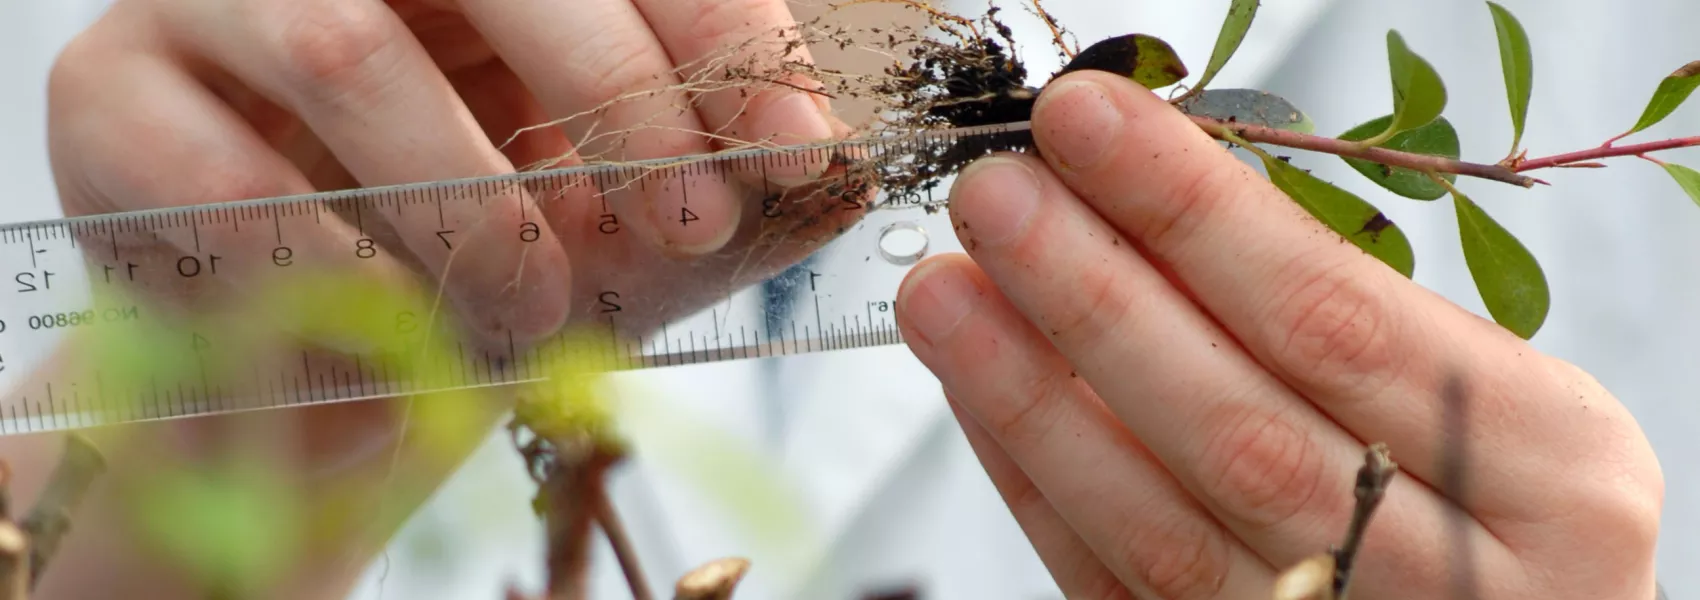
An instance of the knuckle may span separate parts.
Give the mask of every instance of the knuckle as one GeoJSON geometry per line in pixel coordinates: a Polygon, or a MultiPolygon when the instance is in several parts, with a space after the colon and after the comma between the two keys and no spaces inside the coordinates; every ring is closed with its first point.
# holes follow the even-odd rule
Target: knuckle
{"type": "Polygon", "coordinates": [[[566,62],[577,72],[572,79],[580,89],[579,93],[600,102],[610,101],[623,95],[665,85],[661,75],[667,72],[667,66],[658,64],[656,54],[644,42],[649,36],[632,35],[617,29],[611,28],[579,40],[570,51],[566,62]]]}
{"type": "MultiPolygon", "coordinates": [[[[1066,286],[1060,286],[1055,289],[1069,289],[1070,297],[1056,303],[1056,312],[1039,321],[1048,334],[1055,339],[1083,342],[1104,332],[1114,330],[1118,324],[1132,313],[1135,296],[1126,284],[1127,273],[1106,259],[1088,260],[1087,264],[1076,272],[1066,286]]],[[[1048,243],[1048,240],[1034,240],[1038,243],[1048,243]]]]}
{"type": "Polygon", "coordinates": [[[1396,320],[1388,315],[1390,305],[1377,290],[1341,261],[1330,262],[1309,254],[1293,259],[1288,267],[1274,272],[1275,281],[1287,281],[1286,290],[1273,296],[1277,299],[1264,322],[1273,327],[1274,361],[1286,370],[1320,386],[1344,391],[1334,396],[1334,401],[1369,397],[1390,386],[1405,373],[1410,355],[1396,347],[1396,320]]]}
{"type": "Polygon", "coordinates": [[[333,93],[343,93],[375,78],[371,77],[373,62],[387,47],[399,39],[382,11],[364,8],[365,3],[333,2],[316,2],[295,11],[279,31],[276,49],[282,69],[288,79],[302,89],[324,89],[333,93]]]}
{"type": "Polygon", "coordinates": [[[1015,385],[1003,388],[1010,394],[999,403],[1005,409],[982,412],[987,419],[987,427],[1001,439],[1015,441],[1039,438],[1050,432],[1062,413],[1059,409],[1072,401],[1073,388],[1064,379],[1066,375],[1048,371],[1026,378],[1015,385]]]}
{"type": "Polygon", "coordinates": [[[731,41],[736,38],[739,42],[752,28],[752,15],[762,15],[773,3],[769,0],[721,0],[714,2],[697,3],[688,20],[687,32],[696,40],[731,41]]]}
{"type": "Polygon", "coordinates": [[[1311,521],[1333,510],[1329,502],[1331,495],[1320,493],[1328,476],[1324,455],[1312,440],[1281,413],[1241,404],[1217,409],[1206,419],[1205,426],[1211,435],[1199,454],[1198,479],[1202,491],[1226,512],[1256,530],[1271,530],[1302,516],[1311,521]]]}
{"type": "Polygon", "coordinates": [[[1230,563],[1229,545],[1223,531],[1210,522],[1180,515],[1151,518],[1143,516],[1129,519],[1117,539],[1130,575],[1148,588],[1155,597],[1167,599],[1200,599],[1215,598],[1220,594],[1230,563]]]}
{"type": "Polygon", "coordinates": [[[1224,182],[1233,180],[1234,173],[1217,161],[1207,161],[1197,168],[1181,169],[1173,176],[1179,179],[1170,186],[1166,198],[1157,204],[1138,236],[1146,245],[1159,252],[1166,253],[1176,248],[1178,242],[1192,236],[1201,224],[1209,222],[1211,215],[1224,206],[1223,195],[1234,188],[1224,188],[1224,182]]]}

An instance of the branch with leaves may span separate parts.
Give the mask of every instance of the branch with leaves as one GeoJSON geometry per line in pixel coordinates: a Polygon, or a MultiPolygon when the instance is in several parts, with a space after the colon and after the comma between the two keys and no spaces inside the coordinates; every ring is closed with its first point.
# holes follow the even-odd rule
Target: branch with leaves
{"type": "MultiPolygon", "coordinates": [[[[1457,188],[1457,177],[1472,177],[1530,188],[1548,183],[1526,173],[1549,168],[1602,168],[1606,158],[1636,157],[1660,166],[1692,200],[1700,204],[1700,171],[1652,157],[1651,153],[1700,145],[1700,135],[1617,146],[1617,142],[1662,122],[1700,87],[1700,60],[1681,66],[1660,82],[1634,126],[1593,148],[1529,159],[1522,143],[1531,96],[1534,64],[1527,32],[1511,12],[1496,2],[1485,2],[1494,23],[1514,136],[1507,156],[1492,163],[1462,161],[1457,130],[1443,116],[1449,97],[1440,74],[1394,30],[1387,32],[1386,45],[1394,100],[1392,113],[1363,123],[1334,137],[1315,136],[1310,118],[1280,97],[1257,90],[1205,89],[1234,53],[1255,19],[1258,0],[1233,0],[1208,64],[1198,81],[1170,101],[1211,136],[1250,150],[1261,159],[1272,182],[1332,229],[1409,278],[1414,268],[1409,241],[1392,221],[1367,201],[1290,164],[1291,157],[1278,157],[1256,147],[1260,144],[1337,155],[1366,178],[1396,195],[1422,201],[1452,196],[1466,262],[1487,309],[1497,322],[1523,338],[1531,338],[1543,325],[1550,306],[1548,283],[1539,263],[1521,242],[1457,188]]],[[[1186,72],[1177,55],[1170,51],[1144,54],[1115,70],[1154,90],[1179,83],[1186,72]],[[1159,64],[1183,76],[1141,76],[1159,64]]]]}

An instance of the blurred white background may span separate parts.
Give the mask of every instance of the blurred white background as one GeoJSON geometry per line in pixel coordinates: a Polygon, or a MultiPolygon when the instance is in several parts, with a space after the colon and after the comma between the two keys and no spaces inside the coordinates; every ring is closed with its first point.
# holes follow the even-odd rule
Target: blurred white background
{"type": "MultiPolygon", "coordinates": [[[[778,396],[790,404],[772,468],[793,478],[820,535],[808,545],[831,569],[782,572],[758,555],[748,597],[847,598],[853,589],[917,583],[933,598],[1059,598],[965,446],[931,377],[901,346],[786,359],[671,369],[627,377],[662,396],[687,396],[729,432],[759,445],[769,427],[756,398],[778,396]],[[776,367],[778,379],[757,376],[776,367]]],[[[1673,599],[1700,596],[1700,551],[1700,471],[1688,462],[1700,458],[1700,302],[1700,210],[1656,166],[1623,158],[1607,169],[1545,172],[1554,187],[1530,191],[1471,180],[1462,186],[1542,260],[1553,289],[1552,313],[1534,344],[1593,373],[1633,410],[1661,457],[1667,483],[1659,577],[1673,599]]],[[[1388,111],[1384,35],[1393,26],[1444,75],[1452,99],[1446,114],[1462,134],[1464,156],[1494,161],[1509,147],[1511,133],[1490,14],[1480,1],[1366,2],[1267,0],[1245,46],[1214,87],[1257,86],[1284,95],[1311,114],[1320,134],[1332,135],[1388,111]]],[[[1700,54],[1689,24],[1700,22],[1700,4],[1682,0],[1505,0],[1531,33],[1537,67],[1526,144],[1537,156],[1591,147],[1632,124],[1661,77],[1700,54]]],[[[541,537],[527,505],[532,488],[499,435],[416,516],[385,556],[373,564],[355,598],[495,598],[509,581],[534,586],[541,582],[541,537]]],[[[0,223],[55,217],[59,214],[45,151],[45,80],[57,50],[104,7],[100,0],[2,0],[0,12],[0,223]]],[[[715,556],[744,553],[737,534],[712,525],[727,520],[676,475],[650,464],[623,471],[615,487],[662,590],[673,573],[715,556]]],[[[1410,235],[1417,254],[1416,280],[1484,316],[1461,256],[1451,205],[1394,198],[1330,157],[1304,156],[1297,161],[1375,202],[1410,235]]],[[[1204,64],[1228,0],[1192,1],[1048,0],[1049,7],[1085,41],[1136,30],[1171,40],[1195,70],[1204,64]]],[[[1700,133],[1700,108],[1689,105],[1636,140],[1700,133]]],[[[1040,76],[1054,66],[1042,32],[1029,26],[1022,31],[1040,76]]],[[[623,597],[615,571],[603,569],[606,597],[623,597]]],[[[1700,149],[1660,155],[1700,168],[1700,149]]]]}

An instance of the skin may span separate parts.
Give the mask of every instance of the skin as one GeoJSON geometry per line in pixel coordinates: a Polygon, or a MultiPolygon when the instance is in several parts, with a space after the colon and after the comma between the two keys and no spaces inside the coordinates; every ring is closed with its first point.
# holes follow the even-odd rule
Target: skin
{"type": "MultiPolygon", "coordinates": [[[[1064,591],[1077,598],[1237,598],[1260,595],[1277,569],[1334,541],[1351,506],[1344,492],[1365,440],[1388,441],[1402,466],[1368,540],[1356,589],[1365,595],[1440,596],[1454,521],[1474,545],[1477,584],[1493,597],[1648,598],[1662,482],[1648,444],[1624,409],[1587,376],[1386,270],[1338,241],[1147,92],[1103,74],[1078,73],[1047,89],[1035,117],[1044,159],[1015,155],[982,161],[960,179],[952,212],[971,252],[928,260],[904,284],[899,312],[916,354],[938,374],[982,462],[1064,591]],[[1462,499],[1436,487],[1438,389],[1450,377],[1463,383],[1471,445],[1462,499]],[[1014,174],[1030,173],[1046,209],[1015,218],[1014,174]],[[1121,107],[1113,124],[1092,120],[1094,103],[1121,107]],[[1465,519],[1443,521],[1441,507],[1462,507],[1465,519]]],[[[670,68],[710,49],[792,21],[780,0],[240,0],[121,0],[63,53],[50,82],[50,152],[67,214],[76,215],[508,172],[584,143],[588,152],[619,150],[573,124],[497,148],[516,128],[579,112],[626,91],[667,83],[670,68]]],[[[99,441],[122,444],[35,597],[105,597],[114,589],[147,590],[149,598],[200,597],[186,574],[161,561],[126,520],[127,491],[163,464],[214,464],[238,444],[260,444],[310,512],[344,516],[356,506],[362,527],[326,529],[277,573],[267,598],[339,598],[396,527],[482,435],[451,448],[423,448],[401,435],[398,401],[377,401],[119,428],[99,441]]],[[[350,267],[346,251],[359,232],[332,226],[297,244],[300,261],[366,270],[375,278],[438,280],[474,327],[540,337],[571,321],[585,274],[604,266],[572,250],[596,214],[552,212],[539,249],[515,256],[498,244],[469,244],[452,271],[431,228],[403,221],[379,223],[382,258],[350,267]]],[[[733,137],[799,141],[842,133],[819,98],[782,92],[745,105],[732,93],[716,94],[695,111],[669,114],[658,99],[610,115],[614,129],[661,112],[664,126],[631,137],[627,159],[707,151],[701,131],[730,126],[733,137]]],[[[619,269],[663,293],[690,258],[722,248],[746,201],[732,188],[695,194],[696,229],[678,230],[644,197],[622,210],[646,246],[619,269]]],[[[0,439],[21,505],[38,491],[57,451],[52,435],[0,439]]],[[[523,196],[490,202],[468,236],[511,232],[523,196]]],[[[493,405],[464,419],[469,432],[487,433],[506,407],[493,405]]],[[[136,251],[179,256],[181,239],[136,251]]],[[[192,289],[179,302],[227,292],[192,289]]]]}
{"type": "Polygon", "coordinates": [[[912,270],[899,293],[899,320],[915,354],[939,377],[969,441],[1056,580],[1070,598],[1264,598],[1277,572],[1338,542],[1351,516],[1353,480],[1367,443],[1386,442],[1401,467],[1372,523],[1353,579],[1353,597],[1455,598],[1472,588],[1479,598],[1651,598],[1663,483],[1658,461],[1630,413],[1589,375],[1410,281],[1334,235],[1152,93],[1112,74],[1085,71],[1061,77],[1042,92],[1033,117],[1039,155],[1000,155],[975,163],[955,182],[950,213],[968,254],[934,256],[912,270]],[[1457,428],[1443,427],[1448,401],[1460,407],[1457,428]]]}
{"type": "MultiPolygon", "coordinates": [[[[54,65],[49,88],[49,150],[65,213],[72,216],[514,172],[518,167],[577,153],[616,159],[645,159],[709,152],[720,139],[798,143],[829,139],[849,131],[820,96],[778,86],[746,96],[735,89],[709,93],[687,110],[681,90],[620,102],[596,126],[583,119],[529,133],[503,146],[518,129],[585,112],[611,100],[678,84],[675,68],[795,22],[784,0],[117,0],[99,20],[70,43],[54,65]],[[594,134],[636,128],[623,138],[594,134]]],[[[395,399],[90,430],[110,460],[35,598],[105,597],[114,589],[143,589],[153,598],[200,598],[193,575],[173,567],[134,526],[137,488],[168,468],[216,466],[235,454],[263,459],[316,529],[293,563],[281,564],[261,586],[271,598],[340,598],[403,520],[499,422],[509,404],[459,408],[448,423],[459,437],[421,442],[415,427],[430,406],[395,399]]],[[[436,283],[473,337],[513,335],[521,346],[594,314],[581,308],[610,282],[631,293],[676,298],[700,277],[724,284],[731,274],[691,262],[740,243],[730,237],[750,206],[748,182],[707,181],[690,189],[690,226],[679,225],[677,198],[632,192],[612,208],[635,233],[629,247],[591,251],[601,204],[576,198],[540,205],[545,223],[535,244],[507,244],[536,200],[518,194],[448,211],[464,236],[452,255],[436,236],[437,220],[370,214],[361,227],[327,220],[322,228],[292,232],[297,265],[354,270],[377,281],[436,283]],[[377,239],[376,258],[356,259],[351,249],[362,234],[377,239]]],[[[59,451],[56,435],[0,439],[0,451],[14,467],[13,491],[24,506],[40,489],[59,451]]],[[[246,280],[221,288],[178,282],[168,289],[140,289],[163,310],[185,310],[242,297],[246,280]]],[[[191,250],[192,239],[162,238],[124,251],[132,260],[165,265],[191,250]]],[[[70,345],[40,377],[74,366],[82,349],[70,345]]],[[[239,248],[233,237],[228,256],[269,257],[270,247],[239,248]]],[[[786,82],[805,89],[813,83],[794,77],[786,82]]]]}

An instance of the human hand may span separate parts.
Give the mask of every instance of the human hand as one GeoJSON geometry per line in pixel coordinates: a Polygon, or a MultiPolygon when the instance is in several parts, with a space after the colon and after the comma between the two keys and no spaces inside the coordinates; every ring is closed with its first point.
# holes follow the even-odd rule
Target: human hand
{"type": "MultiPolygon", "coordinates": [[[[50,93],[50,147],[67,214],[80,215],[504,173],[532,164],[571,165],[585,158],[632,160],[708,152],[728,139],[793,143],[826,139],[849,130],[830,116],[824,97],[801,92],[820,85],[793,73],[753,95],[747,85],[689,94],[682,85],[710,59],[741,67],[753,56],[776,67],[781,60],[809,62],[808,48],[790,48],[776,33],[794,24],[783,0],[601,0],[579,3],[498,0],[282,1],[119,0],[102,19],[72,43],[55,66],[50,93]],[[572,117],[558,128],[542,128],[497,147],[523,128],[572,117]]],[[[524,191],[475,203],[445,203],[445,211],[372,211],[312,230],[279,233],[299,264],[389,272],[410,268],[442,288],[476,334],[526,343],[553,334],[572,316],[588,315],[602,289],[663,298],[688,290],[760,277],[761,269],[799,258],[792,253],[758,264],[705,256],[717,253],[733,256],[762,207],[748,198],[765,193],[763,182],[699,178],[686,195],[662,186],[611,191],[608,203],[595,199],[593,185],[541,202],[524,191]],[[540,211],[546,223],[532,244],[518,241],[520,229],[540,211]],[[605,212],[634,233],[609,243],[605,212]],[[378,261],[355,255],[362,236],[376,240],[378,261]]],[[[151,237],[123,250],[167,268],[195,245],[186,234],[159,248],[151,237]]],[[[273,240],[255,238],[253,251],[223,257],[232,272],[272,273],[273,240]]],[[[186,285],[154,292],[201,301],[212,292],[186,285]]],[[[696,308],[656,301],[674,313],[696,308]]]]}
{"type": "MultiPolygon", "coordinates": [[[[802,76],[756,91],[732,85],[698,94],[681,87],[699,59],[770,52],[766,59],[808,61],[808,48],[790,48],[773,33],[794,24],[784,0],[597,0],[563,3],[538,0],[117,0],[100,20],[70,44],[55,66],[50,84],[49,149],[65,212],[72,216],[297,194],[353,187],[502,174],[542,162],[564,167],[587,157],[625,161],[709,152],[732,140],[798,143],[846,133],[802,76]],[[578,115],[561,126],[530,131],[503,145],[520,129],[578,115]],[[771,40],[733,55],[725,52],[759,35],[771,40]]],[[[685,221],[686,196],[658,185],[614,191],[604,204],[588,185],[564,197],[536,198],[523,191],[481,202],[444,203],[444,209],[327,216],[319,227],[281,228],[277,239],[202,228],[196,235],[118,236],[111,249],[98,239],[84,245],[92,256],[113,249],[144,272],[171,272],[177,260],[210,239],[227,249],[220,278],[153,278],[136,290],[168,309],[244,306],[273,266],[274,242],[290,246],[296,271],[346,269],[388,281],[440,288],[476,342],[528,344],[594,315],[599,292],[612,289],[645,302],[626,311],[621,323],[646,324],[690,312],[809,253],[815,246],[796,242],[749,259],[759,232],[771,232],[804,211],[776,219],[762,216],[764,181],[693,179],[685,221]],[[533,242],[521,243],[519,232],[527,220],[544,223],[533,242]],[[623,235],[607,236],[605,212],[616,216],[623,235]],[[360,257],[361,238],[371,238],[379,252],[360,257]],[[454,229],[452,249],[437,231],[454,229]]],[[[163,435],[166,443],[140,444],[114,458],[139,465],[161,463],[166,453],[213,459],[232,453],[229,445],[282,437],[309,495],[332,496],[325,479],[364,480],[375,495],[393,481],[438,481],[454,464],[419,465],[399,449],[405,409],[393,402],[371,401],[259,413],[260,429],[287,435],[245,436],[234,418],[214,417],[134,429],[163,435]]],[[[456,426],[487,434],[500,406],[456,426]]],[[[339,560],[372,547],[328,539],[339,560]]],[[[774,184],[797,184],[797,174],[774,168],[774,184]]],[[[396,522],[385,522],[365,544],[380,542],[396,522]]],[[[794,226],[834,228],[836,216],[794,226]]]]}
{"type": "Polygon", "coordinates": [[[1041,156],[1007,155],[980,161],[962,173],[951,194],[951,216],[968,254],[933,257],[913,270],[899,294],[898,320],[913,351],[940,379],[970,443],[1062,590],[1071,598],[1267,598],[1278,572],[1339,542],[1352,515],[1354,478],[1366,445],[1385,441],[1400,469],[1373,519],[1352,575],[1354,597],[1455,598],[1469,585],[1478,598],[1651,598],[1663,482],[1657,459],[1629,412],[1590,376],[1408,280],[1331,232],[1154,94],[1112,74],[1084,72],[1059,78],[1039,97],[1033,127],[1041,156]]]}

